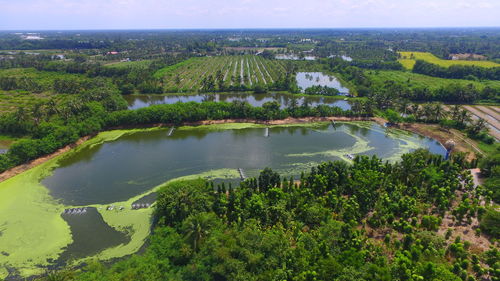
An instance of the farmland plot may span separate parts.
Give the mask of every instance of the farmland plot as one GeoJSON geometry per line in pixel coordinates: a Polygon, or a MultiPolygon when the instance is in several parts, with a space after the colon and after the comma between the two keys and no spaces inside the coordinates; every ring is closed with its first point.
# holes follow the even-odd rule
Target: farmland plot
{"type": "Polygon", "coordinates": [[[201,91],[209,89],[214,90],[231,90],[239,88],[246,89],[251,89],[259,85],[269,85],[278,80],[280,75],[284,70],[283,65],[278,61],[265,59],[261,57],[252,55],[246,55],[242,56],[221,56],[213,57],[193,58],[175,65],[159,70],[157,74],[163,76],[163,84],[166,92],[192,92],[201,91]]]}

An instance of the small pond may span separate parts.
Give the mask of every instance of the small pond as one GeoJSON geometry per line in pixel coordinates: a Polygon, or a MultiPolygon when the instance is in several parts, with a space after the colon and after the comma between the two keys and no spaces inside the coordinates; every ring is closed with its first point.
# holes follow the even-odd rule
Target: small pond
{"type": "Polygon", "coordinates": [[[321,72],[298,72],[296,76],[297,83],[298,87],[302,89],[302,93],[306,89],[313,86],[325,86],[331,88],[336,88],[341,94],[345,95],[349,94],[349,89],[343,86],[337,78],[333,76],[324,74],[321,72]]]}

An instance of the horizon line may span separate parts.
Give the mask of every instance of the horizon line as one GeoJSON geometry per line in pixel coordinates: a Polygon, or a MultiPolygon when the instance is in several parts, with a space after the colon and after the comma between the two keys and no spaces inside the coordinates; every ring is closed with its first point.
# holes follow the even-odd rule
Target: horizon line
{"type": "Polygon", "coordinates": [[[179,28],[108,28],[110,29],[102,28],[94,28],[88,29],[84,28],[78,29],[9,29],[0,29],[0,32],[36,31],[46,31],[44,32],[53,31],[189,31],[194,31],[192,30],[201,31],[226,30],[335,30],[356,29],[360,30],[365,29],[433,29],[496,29],[500,28],[500,24],[499,26],[418,26],[396,27],[385,26],[347,27],[243,27],[239,28],[225,27],[203,28],[205,27],[179,28]]]}

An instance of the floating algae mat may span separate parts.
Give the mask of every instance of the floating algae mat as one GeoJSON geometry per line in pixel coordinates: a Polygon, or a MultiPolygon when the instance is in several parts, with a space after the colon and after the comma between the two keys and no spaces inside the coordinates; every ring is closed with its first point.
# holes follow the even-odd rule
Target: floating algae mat
{"type": "Polygon", "coordinates": [[[27,276],[40,273],[48,266],[79,263],[91,258],[107,260],[131,254],[139,250],[150,231],[153,210],[150,206],[156,196],[155,191],[169,181],[201,177],[218,181],[239,181],[241,168],[248,177],[257,176],[261,168],[270,167],[284,175],[298,177],[301,172],[323,161],[336,160],[350,161],[348,154],[376,155],[395,162],[404,153],[420,148],[428,148],[431,152],[445,155],[445,149],[434,140],[393,129],[389,130],[371,122],[354,122],[350,123],[321,123],[275,126],[268,127],[254,124],[228,124],[177,128],[169,137],[168,128],[160,129],[122,130],[104,132],[75,149],[0,184],[0,278],[5,278],[9,271],[11,276],[27,276]]]}

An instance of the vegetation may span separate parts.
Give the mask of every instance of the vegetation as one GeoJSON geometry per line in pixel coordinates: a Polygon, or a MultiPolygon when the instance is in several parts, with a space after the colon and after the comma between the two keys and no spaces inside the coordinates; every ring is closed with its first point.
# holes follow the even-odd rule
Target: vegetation
{"type": "Polygon", "coordinates": [[[292,70],[286,70],[287,65],[279,61],[266,59],[260,56],[247,55],[243,56],[226,56],[195,58],[158,70],[155,76],[163,78],[165,92],[194,92],[201,91],[205,92],[222,91],[242,91],[249,90],[264,91],[268,89],[279,90],[288,90],[291,86],[292,70]]]}
{"type": "MultiPolygon", "coordinates": [[[[384,163],[378,158],[357,157],[351,162],[326,162],[304,173],[299,180],[287,179],[267,168],[257,178],[247,179],[237,187],[200,180],[185,180],[154,188],[151,192],[161,188],[155,210],[153,233],[144,252],[109,265],[91,261],[85,268],[48,272],[41,280],[442,280],[499,280],[499,213],[500,187],[499,146],[487,132],[486,122],[481,119],[473,120],[469,112],[456,103],[472,104],[477,102],[500,103],[500,34],[497,29],[451,30],[411,30],[251,30],[236,32],[232,30],[121,32],[43,32],[43,40],[24,40],[16,33],[0,32],[0,137],[8,142],[9,150],[0,156],[0,172],[51,153],[86,136],[113,128],[239,118],[265,121],[293,117],[314,117],[337,116],[355,117],[382,116],[396,127],[401,123],[430,123],[444,131],[457,129],[478,142],[486,154],[478,161],[484,180],[484,186],[475,186],[468,169],[478,166],[476,159],[468,163],[464,154],[454,153],[449,161],[421,150],[406,155],[398,163],[384,163]],[[314,107],[293,100],[286,109],[276,102],[267,102],[261,107],[253,107],[244,102],[190,102],[128,110],[122,95],[177,92],[266,91],[299,92],[294,77],[299,70],[335,73],[358,98],[348,110],[322,105],[314,107]],[[457,52],[483,55],[488,61],[455,61],[444,59],[457,52]],[[275,60],[278,53],[299,57],[314,56],[314,61],[275,60]]],[[[9,256],[0,251],[0,257],[18,266],[21,260],[29,260],[31,268],[23,268],[23,276],[32,275],[33,265],[46,266],[58,253],[46,254],[46,243],[63,247],[70,242],[67,226],[59,216],[60,206],[39,182],[54,165],[54,161],[1,184],[2,219],[9,220],[19,213],[32,223],[33,230],[18,229],[32,237],[52,236],[34,246],[32,252],[9,256]],[[31,209],[24,204],[42,201],[31,209]]],[[[127,213],[128,225],[110,212],[102,217],[112,227],[126,227],[134,233],[132,247],[108,250],[100,257],[111,258],[118,256],[115,251],[135,253],[149,232],[149,210],[138,215],[127,213]]],[[[304,94],[337,95],[338,90],[317,86],[306,89],[304,94]]],[[[89,143],[96,144],[125,132],[101,133],[89,143]]],[[[20,237],[8,236],[8,249],[15,249],[20,237]]],[[[7,274],[0,267],[0,278],[7,274]]]]}
{"type": "Polygon", "coordinates": [[[0,131],[6,133],[14,135],[30,135],[32,139],[23,139],[12,144],[7,154],[0,155],[0,170],[3,171],[9,168],[50,153],[61,147],[74,142],[80,137],[94,133],[110,127],[165,123],[166,124],[180,124],[184,122],[237,118],[263,120],[283,119],[290,116],[295,117],[318,116],[371,116],[371,108],[360,106],[354,111],[350,110],[343,111],[340,107],[321,105],[313,108],[306,104],[299,106],[296,102],[286,109],[280,109],[280,105],[276,102],[267,102],[261,107],[253,107],[245,102],[236,101],[232,103],[219,102],[205,102],[200,104],[195,102],[174,104],[157,105],[136,110],[119,110],[124,108],[123,99],[109,90],[96,95],[92,92],[81,95],[62,104],[42,103],[26,110],[21,108],[14,113],[7,114],[0,118],[0,131]],[[59,112],[53,110],[58,107],[59,112]]]}
{"type": "Polygon", "coordinates": [[[407,52],[399,52],[400,59],[398,60],[405,68],[410,70],[414,69],[414,65],[416,64],[416,61],[421,60],[429,63],[438,65],[442,67],[447,67],[459,65],[483,67],[487,68],[500,67],[500,64],[494,62],[488,61],[479,60],[475,61],[467,60],[447,60],[441,59],[437,57],[431,53],[427,52],[407,52]]]}
{"type": "Polygon", "coordinates": [[[455,203],[464,205],[467,211],[463,218],[457,215],[454,222],[462,224],[464,218],[474,217],[482,208],[479,204],[481,190],[473,187],[470,176],[462,170],[465,163],[458,159],[445,161],[424,151],[403,155],[401,163],[387,164],[376,158],[357,157],[351,166],[343,162],[329,162],[313,168],[297,182],[282,177],[270,169],[264,169],[258,178],[248,179],[235,189],[199,180],[172,183],[160,190],[155,212],[158,220],[154,233],[150,238],[150,245],[144,254],[132,257],[108,267],[95,262],[81,270],[52,273],[41,280],[50,280],[55,276],[65,276],[66,280],[305,280],[419,280],[474,280],[482,278],[499,278],[495,263],[498,259],[498,249],[493,249],[480,256],[470,252],[470,242],[458,236],[443,237],[436,233],[440,221],[455,203]],[[456,195],[465,191],[464,196],[456,195]]]}
{"type": "Polygon", "coordinates": [[[480,91],[487,87],[494,89],[500,89],[500,81],[496,80],[484,80],[480,81],[460,79],[451,79],[435,77],[427,75],[403,71],[387,71],[381,70],[379,71],[367,71],[366,74],[372,82],[378,86],[382,86],[387,81],[394,81],[395,83],[402,84],[411,89],[420,88],[426,88],[432,91],[451,84],[456,84],[462,87],[469,85],[473,85],[476,89],[480,91]]]}
{"type": "Polygon", "coordinates": [[[500,80],[500,67],[488,68],[479,67],[475,66],[470,66],[454,65],[447,68],[443,67],[420,60],[417,60],[413,68],[413,72],[423,74],[445,78],[476,80],[481,79],[500,80]]]}

